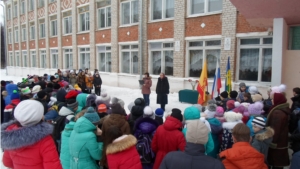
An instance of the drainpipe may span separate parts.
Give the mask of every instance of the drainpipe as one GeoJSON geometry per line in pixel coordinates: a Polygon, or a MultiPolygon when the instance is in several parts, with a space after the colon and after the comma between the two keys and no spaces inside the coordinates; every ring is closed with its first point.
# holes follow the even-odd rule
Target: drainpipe
{"type": "MultiPolygon", "coordinates": [[[[4,44],[5,44],[4,50],[5,62],[6,66],[5,64],[6,70],[6,75],[8,75],[7,68],[7,63],[8,65],[7,60],[7,55],[6,51],[8,50],[6,50],[8,42],[7,44],[6,39],[6,23],[5,25],[6,21],[6,10],[4,5],[2,4],[0,4],[1,7],[2,5],[3,9],[3,24],[4,24],[3,28],[4,32],[4,38],[3,36],[4,40],[4,44]]],[[[1,46],[1,40],[0,42],[0,48],[1,46]]]]}
{"type": "Polygon", "coordinates": [[[139,0],[139,57],[140,55],[139,59],[140,75],[140,80],[142,80],[143,72],[143,0],[139,0]]]}

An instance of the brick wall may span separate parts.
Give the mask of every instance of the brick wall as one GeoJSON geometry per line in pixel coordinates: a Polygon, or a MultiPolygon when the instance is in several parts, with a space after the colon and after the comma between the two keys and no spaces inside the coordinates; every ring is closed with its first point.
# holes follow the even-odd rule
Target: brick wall
{"type": "Polygon", "coordinates": [[[19,45],[20,44],[16,43],[14,45],[14,50],[19,50],[19,45]]]}
{"type": "Polygon", "coordinates": [[[29,40],[29,49],[35,49],[35,40],[31,40],[30,42],[29,40]]]}
{"type": "Polygon", "coordinates": [[[96,31],[96,44],[103,43],[110,43],[111,41],[111,30],[109,29],[105,29],[107,30],[102,30],[96,31]]]}
{"type": "Polygon", "coordinates": [[[8,46],[8,51],[14,51],[12,49],[12,45],[10,43],[8,46]]]}
{"type": "Polygon", "coordinates": [[[52,37],[54,38],[49,38],[49,46],[50,48],[57,47],[58,47],[57,37],[52,37]]]}
{"type": "Polygon", "coordinates": [[[267,31],[267,28],[262,28],[251,26],[247,21],[243,15],[241,15],[238,11],[237,19],[237,23],[236,21],[237,27],[237,33],[241,33],[256,32],[263,32],[267,31]]]}
{"type": "Polygon", "coordinates": [[[62,46],[72,46],[72,35],[67,35],[69,36],[63,36],[62,39],[62,46]]]}
{"type": "Polygon", "coordinates": [[[119,42],[134,41],[138,41],[138,25],[134,26],[128,27],[123,27],[119,28],[118,35],[118,40],[119,42]],[[129,31],[129,36],[128,34],[129,31]]]}
{"type": "Polygon", "coordinates": [[[173,38],[174,36],[174,21],[172,20],[170,21],[156,22],[152,23],[148,23],[147,30],[147,34],[148,40],[159,39],[173,38]],[[159,31],[160,28],[162,28],[162,31],[159,31]]]}
{"type": "Polygon", "coordinates": [[[45,39],[42,39],[38,40],[38,48],[45,48],[46,46],[45,39]]]}
{"type": "Polygon", "coordinates": [[[26,42],[22,42],[21,45],[21,50],[27,50],[27,43],[26,42]]]}
{"type": "Polygon", "coordinates": [[[194,36],[199,36],[216,35],[220,35],[222,31],[222,18],[221,14],[218,14],[214,15],[204,16],[192,18],[188,18],[185,20],[186,26],[185,24],[186,31],[186,35],[187,37],[194,36]],[[204,29],[200,26],[203,22],[205,25],[204,29]]]}
{"type": "Polygon", "coordinates": [[[78,34],[77,37],[77,45],[89,45],[90,43],[89,37],[90,39],[89,33],[85,33],[83,34],[78,34]]]}

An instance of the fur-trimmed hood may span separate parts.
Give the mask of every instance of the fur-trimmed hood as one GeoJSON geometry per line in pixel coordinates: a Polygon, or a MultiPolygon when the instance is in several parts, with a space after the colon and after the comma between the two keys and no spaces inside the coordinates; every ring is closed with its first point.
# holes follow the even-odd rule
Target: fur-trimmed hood
{"type": "Polygon", "coordinates": [[[33,126],[15,128],[13,129],[8,129],[13,127],[11,126],[16,126],[16,121],[10,121],[10,122],[2,124],[1,129],[1,147],[5,150],[12,150],[30,146],[38,142],[47,136],[52,134],[53,130],[53,126],[50,124],[45,122],[39,123],[33,126]]]}
{"type": "Polygon", "coordinates": [[[130,135],[124,135],[114,140],[113,143],[109,144],[107,147],[106,153],[107,155],[112,154],[114,154],[128,149],[131,148],[131,147],[136,145],[137,141],[137,140],[134,136],[130,135]]]}
{"type": "Polygon", "coordinates": [[[270,127],[266,127],[265,130],[261,130],[261,132],[257,133],[255,136],[256,139],[260,141],[263,141],[271,138],[271,140],[274,135],[274,130],[270,127]]]}

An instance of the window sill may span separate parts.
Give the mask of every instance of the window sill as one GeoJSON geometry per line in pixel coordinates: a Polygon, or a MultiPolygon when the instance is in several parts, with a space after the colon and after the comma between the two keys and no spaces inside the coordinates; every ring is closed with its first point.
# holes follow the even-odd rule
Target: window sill
{"type": "Polygon", "coordinates": [[[72,35],[72,33],[68,33],[68,34],[61,35],[64,36],[68,36],[72,35]]]}
{"type": "Polygon", "coordinates": [[[54,36],[50,36],[50,38],[54,38],[59,36],[56,35],[54,36]]]}
{"type": "Polygon", "coordinates": [[[81,31],[83,32],[79,32],[76,34],[81,34],[90,33],[90,31],[81,31]]]}
{"type": "Polygon", "coordinates": [[[155,20],[151,20],[147,23],[154,23],[161,22],[170,21],[174,20],[174,16],[173,18],[161,19],[155,20]]]}
{"type": "Polygon", "coordinates": [[[103,28],[99,28],[95,31],[107,30],[112,28],[110,27],[107,27],[103,28]]]}
{"type": "Polygon", "coordinates": [[[47,39],[45,37],[41,37],[41,38],[38,39],[40,40],[47,39]]]}
{"type": "Polygon", "coordinates": [[[135,77],[140,76],[138,74],[134,74],[126,73],[119,73],[118,76],[126,76],[135,77]]]}
{"type": "Polygon", "coordinates": [[[139,25],[139,23],[134,23],[132,24],[120,25],[119,28],[125,27],[129,27],[139,25]]]}
{"type": "Polygon", "coordinates": [[[187,16],[186,18],[194,18],[195,17],[206,16],[218,14],[222,14],[222,11],[218,11],[214,12],[205,13],[197,14],[192,14],[187,16]]]}

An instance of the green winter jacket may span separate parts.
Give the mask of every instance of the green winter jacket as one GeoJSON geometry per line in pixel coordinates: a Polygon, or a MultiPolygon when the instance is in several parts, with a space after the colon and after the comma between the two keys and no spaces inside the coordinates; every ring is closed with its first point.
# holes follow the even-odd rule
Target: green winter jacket
{"type": "Polygon", "coordinates": [[[70,154],[70,169],[97,169],[100,167],[96,164],[96,160],[100,160],[102,158],[103,144],[102,142],[97,142],[96,136],[95,134],[96,126],[92,124],[89,120],[84,117],[80,117],[77,121],[74,126],[74,130],[72,131],[69,142],[70,154]]]}
{"type": "Polygon", "coordinates": [[[76,100],[78,103],[78,108],[75,114],[75,115],[81,111],[83,107],[84,108],[86,105],[86,100],[88,96],[89,95],[85,93],[81,93],[77,95],[76,100]]]}
{"type": "Polygon", "coordinates": [[[76,122],[71,121],[67,124],[66,124],[65,128],[62,133],[61,140],[61,146],[60,155],[60,159],[63,169],[70,169],[70,159],[69,144],[69,140],[71,133],[73,130],[75,123],[76,122]]]}
{"type": "MultiPolygon", "coordinates": [[[[200,120],[201,114],[200,116],[200,111],[195,107],[189,107],[185,109],[184,113],[184,117],[185,121],[192,120],[198,120],[199,122],[203,122],[200,120]]],[[[210,154],[214,149],[214,142],[210,131],[208,134],[208,142],[203,146],[205,146],[206,154],[210,154]]],[[[185,127],[182,132],[183,132],[183,133],[186,138],[186,131],[189,130],[185,127]]]]}

